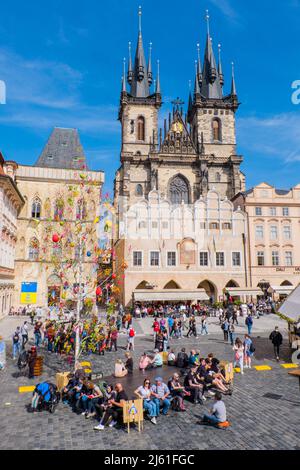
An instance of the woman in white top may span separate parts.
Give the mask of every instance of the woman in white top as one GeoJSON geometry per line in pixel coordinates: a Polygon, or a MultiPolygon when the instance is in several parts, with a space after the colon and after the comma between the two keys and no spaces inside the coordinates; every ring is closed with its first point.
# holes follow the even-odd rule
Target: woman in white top
{"type": "Polygon", "coordinates": [[[244,347],[242,341],[238,338],[237,338],[234,345],[233,349],[234,353],[234,366],[235,368],[237,364],[238,365],[240,369],[240,373],[243,375],[244,352],[244,347]]]}
{"type": "Polygon", "coordinates": [[[134,393],[138,398],[143,399],[143,405],[144,409],[148,414],[150,418],[150,420],[153,424],[157,424],[156,417],[157,416],[156,411],[156,406],[154,402],[151,398],[151,391],[150,386],[151,384],[149,379],[145,379],[143,385],[137,388],[134,393]]]}

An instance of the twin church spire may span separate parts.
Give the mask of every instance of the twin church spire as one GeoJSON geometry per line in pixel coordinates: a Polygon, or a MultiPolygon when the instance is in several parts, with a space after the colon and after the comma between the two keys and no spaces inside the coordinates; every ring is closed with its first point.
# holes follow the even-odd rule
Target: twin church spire
{"type": "MultiPolygon", "coordinates": [[[[129,53],[127,74],[125,60],[124,58],[124,66],[122,82],[122,92],[133,98],[139,98],[143,99],[162,94],[161,93],[159,60],[157,63],[157,75],[154,93],[151,92],[151,87],[153,83],[152,56],[152,44],[150,42],[148,62],[147,64],[144,50],[142,32],[142,11],[140,6],[138,14],[139,20],[138,39],[134,62],[132,60],[132,46],[129,42],[129,53]],[[127,92],[127,84],[129,85],[131,91],[127,92]]],[[[195,73],[194,100],[224,100],[223,89],[225,83],[221,57],[221,44],[218,45],[218,66],[216,61],[210,31],[209,13],[207,9],[206,13],[207,31],[206,45],[203,63],[203,69],[202,67],[200,49],[200,44],[197,44],[197,52],[198,56],[195,65],[195,73]]],[[[233,64],[232,65],[232,76],[231,93],[226,98],[230,97],[237,103],[237,95],[233,64]]]]}
{"type": "MultiPolygon", "coordinates": [[[[142,11],[140,6],[139,8],[139,28],[137,45],[134,63],[132,63],[132,56],[131,43],[129,43],[129,53],[127,77],[127,82],[130,86],[130,90],[129,94],[134,98],[147,98],[152,95],[151,88],[153,82],[152,59],[152,44],[150,41],[149,50],[148,64],[146,63],[146,59],[144,51],[142,32],[142,11]]],[[[158,68],[156,81],[155,94],[160,94],[160,93],[159,61],[156,68],[158,68]]],[[[122,83],[122,92],[127,92],[126,77],[126,72],[124,69],[122,83]]]]}

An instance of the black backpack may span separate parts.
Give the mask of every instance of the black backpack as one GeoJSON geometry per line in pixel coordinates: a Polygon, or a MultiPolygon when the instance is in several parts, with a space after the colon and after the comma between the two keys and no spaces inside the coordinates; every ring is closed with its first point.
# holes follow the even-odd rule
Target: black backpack
{"type": "Polygon", "coordinates": [[[253,342],[251,342],[249,349],[250,352],[253,353],[255,352],[255,348],[253,344],[253,342]]]}
{"type": "Polygon", "coordinates": [[[20,339],[18,334],[16,332],[13,337],[13,343],[15,344],[19,342],[19,338],[20,339]]]}
{"type": "Polygon", "coordinates": [[[172,410],[177,411],[181,411],[180,400],[181,399],[177,396],[175,396],[172,400],[171,406],[172,410]]]}

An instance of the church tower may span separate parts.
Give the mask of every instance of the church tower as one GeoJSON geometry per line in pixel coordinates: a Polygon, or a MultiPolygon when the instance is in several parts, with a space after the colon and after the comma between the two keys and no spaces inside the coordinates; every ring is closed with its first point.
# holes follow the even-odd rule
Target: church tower
{"type": "Polygon", "coordinates": [[[129,55],[127,77],[127,84],[126,79],[125,58],[120,102],[119,117],[122,126],[121,167],[116,176],[115,185],[115,192],[126,199],[132,201],[137,196],[143,195],[149,191],[147,181],[151,180],[151,165],[149,161],[149,155],[151,146],[157,142],[158,136],[158,112],[162,104],[161,95],[159,71],[159,61],[158,66],[157,78],[154,85],[154,90],[152,91],[153,80],[152,61],[152,43],[150,43],[148,65],[146,61],[144,50],[142,32],[142,12],[140,6],[139,11],[139,28],[137,45],[134,62],[132,64],[131,49],[131,43],[129,43],[129,55]],[[142,167],[139,163],[143,162],[142,167]],[[127,89],[129,84],[129,92],[127,89]]]}
{"type": "Polygon", "coordinates": [[[198,60],[196,64],[194,94],[189,97],[188,121],[191,127],[191,133],[192,139],[198,151],[200,163],[199,188],[200,193],[205,195],[209,189],[215,188],[222,195],[231,198],[238,192],[244,189],[244,176],[239,169],[243,159],[236,154],[236,141],[235,114],[239,106],[234,74],[234,69],[232,63],[232,77],[231,90],[228,95],[224,95],[224,77],[221,59],[221,46],[218,44],[218,66],[216,61],[210,34],[209,16],[207,11],[206,17],[207,23],[207,34],[203,68],[201,62],[199,44],[198,45],[198,60]]]}

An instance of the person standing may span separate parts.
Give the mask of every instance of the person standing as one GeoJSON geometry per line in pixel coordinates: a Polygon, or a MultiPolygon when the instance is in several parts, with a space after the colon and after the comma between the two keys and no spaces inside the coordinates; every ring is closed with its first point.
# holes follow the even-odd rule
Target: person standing
{"type": "Polygon", "coordinates": [[[250,336],[252,332],[253,322],[253,320],[251,314],[249,313],[246,318],[245,323],[248,329],[248,335],[250,336]]]}
{"type": "Polygon", "coordinates": [[[251,369],[251,362],[254,351],[253,342],[249,335],[246,334],[245,336],[244,343],[244,359],[245,363],[244,367],[247,368],[251,369]]]}
{"type": "Polygon", "coordinates": [[[207,320],[205,315],[203,315],[201,319],[201,335],[205,335],[204,334],[208,335],[207,324],[207,320]]]}
{"type": "Polygon", "coordinates": [[[270,334],[269,338],[272,342],[274,349],[274,353],[277,361],[279,361],[280,353],[280,346],[282,345],[283,339],[283,338],[279,330],[278,326],[276,326],[273,332],[270,334]]]}
{"type": "Polygon", "coordinates": [[[234,353],[234,369],[237,365],[239,366],[241,375],[245,374],[244,373],[243,371],[244,355],[244,347],[242,341],[238,338],[237,338],[234,345],[233,349],[234,353]]]}
{"type": "Polygon", "coordinates": [[[12,337],[13,355],[13,359],[14,361],[17,357],[17,355],[19,355],[22,342],[20,327],[17,327],[12,337]]]}
{"type": "Polygon", "coordinates": [[[136,334],[134,328],[131,326],[128,331],[127,347],[127,351],[131,350],[134,351],[134,339],[136,334]]]}
{"type": "Polygon", "coordinates": [[[234,345],[234,341],[235,331],[234,323],[233,321],[229,324],[228,328],[229,338],[231,345],[232,346],[234,345]]]}
{"type": "Polygon", "coordinates": [[[22,348],[23,350],[28,341],[28,328],[27,321],[25,321],[21,328],[22,342],[22,348]]]}
{"type": "Polygon", "coordinates": [[[110,338],[110,352],[114,348],[115,351],[119,350],[117,348],[118,330],[115,328],[114,327],[111,331],[110,338]]]}
{"type": "Polygon", "coordinates": [[[38,348],[41,342],[42,336],[41,331],[42,323],[38,321],[35,324],[34,328],[35,344],[36,348],[37,346],[38,348]]]}
{"type": "Polygon", "coordinates": [[[226,317],[221,325],[222,331],[223,329],[224,341],[227,342],[228,342],[228,336],[229,326],[229,322],[226,317]]]}

